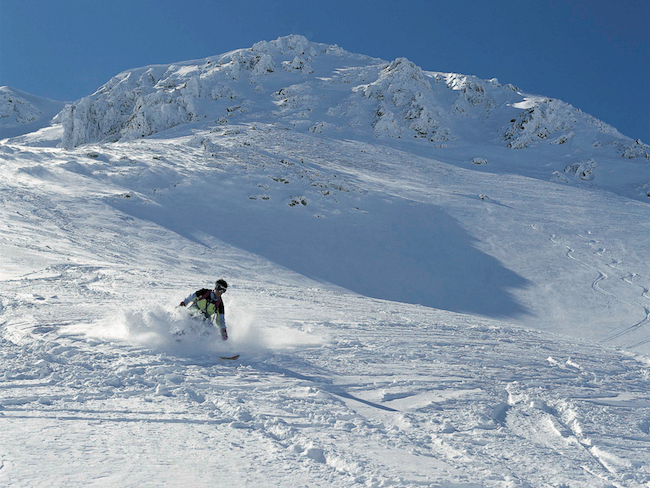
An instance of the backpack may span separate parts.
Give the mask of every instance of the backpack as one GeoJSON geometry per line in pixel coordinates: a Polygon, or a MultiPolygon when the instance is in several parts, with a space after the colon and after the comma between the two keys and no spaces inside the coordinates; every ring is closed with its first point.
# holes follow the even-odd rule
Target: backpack
{"type": "Polygon", "coordinates": [[[209,298],[209,296],[207,297],[205,295],[212,291],[209,289],[203,288],[201,289],[196,291],[195,294],[197,298],[196,297],[197,300],[202,298],[209,298]]]}

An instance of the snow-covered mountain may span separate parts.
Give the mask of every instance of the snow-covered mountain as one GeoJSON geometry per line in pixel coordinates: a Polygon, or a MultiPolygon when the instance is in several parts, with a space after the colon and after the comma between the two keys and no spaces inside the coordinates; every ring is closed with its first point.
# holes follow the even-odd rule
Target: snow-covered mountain
{"type": "Polygon", "coordinates": [[[501,84],[495,79],[485,81],[471,76],[424,71],[403,57],[390,62],[349,53],[335,46],[311,43],[301,36],[290,36],[269,42],[261,42],[249,49],[243,49],[197,61],[129,70],[116,76],[94,94],[68,107],[63,116],[65,130],[64,145],[69,148],[85,143],[147,136],[180,124],[211,118],[222,120],[251,120],[269,117],[312,131],[352,129],[397,138],[417,138],[437,143],[461,140],[474,141],[479,136],[501,138],[508,147],[522,148],[543,140],[559,145],[574,137],[577,130],[596,141],[595,131],[619,139],[625,139],[616,129],[558,100],[523,95],[516,86],[501,84]],[[468,130],[469,121],[479,121],[468,130]],[[482,127],[482,134],[476,134],[476,127],[482,127]]]}
{"type": "Polygon", "coordinates": [[[470,76],[425,71],[404,59],[386,62],[291,36],[207,59],[131,70],[116,76],[94,94],[67,106],[46,128],[0,141],[0,486],[254,486],[506,488],[543,487],[650,487],[650,164],[647,147],[568,104],[470,76]],[[222,277],[232,285],[224,296],[230,338],[226,343],[175,307],[187,294],[222,277]],[[238,362],[220,361],[219,356],[241,352],[238,362]]]}
{"type": "Polygon", "coordinates": [[[541,156],[552,160],[543,179],[587,181],[627,195],[647,196],[650,191],[650,146],[624,136],[611,126],[559,100],[524,93],[515,86],[465,75],[425,71],[402,57],[390,62],[349,53],[336,46],[311,43],[301,36],[290,36],[201,60],[129,70],[114,77],[94,94],[66,107],[61,116],[64,132],[62,145],[68,149],[85,143],[125,140],[149,136],[182,124],[197,122],[222,124],[262,121],[276,123],[300,132],[323,133],[337,138],[370,136],[380,140],[397,139],[428,154],[492,161],[500,169],[539,178],[538,158],[502,149],[532,149],[541,156]],[[477,154],[466,156],[469,148],[477,154]],[[633,160],[630,165],[620,159],[633,160]]]}
{"type": "Polygon", "coordinates": [[[0,88],[0,139],[17,136],[37,131],[42,128],[50,126],[54,117],[65,107],[65,102],[60,102],[32,95],[25,92],[4,86],[0,88]]]}

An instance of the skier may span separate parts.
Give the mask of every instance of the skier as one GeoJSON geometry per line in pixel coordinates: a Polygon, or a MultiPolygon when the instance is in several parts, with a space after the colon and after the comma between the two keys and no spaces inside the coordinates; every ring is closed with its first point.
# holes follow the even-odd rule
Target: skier
{"type": "Polygon", "coordinates": [[[223,301],[221,295],[226,292],[228,285],[224,279],[218,279],[213,290],[203,288],[191,294],[179,304],[183,307],[189,306],[190,313],[200,314],[205,318],[211,321],[212,324],[220,329],[222,339],[227,341],[228,337],[225,320],[225,311],[223,301]]]}

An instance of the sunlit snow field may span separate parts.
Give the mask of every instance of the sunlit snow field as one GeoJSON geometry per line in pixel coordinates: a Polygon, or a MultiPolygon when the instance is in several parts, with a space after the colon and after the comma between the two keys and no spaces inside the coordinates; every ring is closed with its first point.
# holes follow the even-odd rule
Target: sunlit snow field
{"type": "MultiPolygon", "coordinates": [[[[301,38],[292,37],[258,49],[255,80],[242,74],[220,88],[216,103],[231,92],[230,111],[204,100],[202,85],[193,88],[195,109],[206,116],[144,134],[103,135],[73,118],[0,142],[0,486],[56,486],[439,487],[650,487],[650,201],[644,192],[650,180],[649,158],[620,156],[643,146],[588,118],[567,127],[569,108],[552,104],[536,131],[513,136],[522,148],[509,147],[495,120],[548,102],[508,89],[507,99],[479,102],[470,96],[460,111],[454,77],[408,70],[389,84],[387,63],[316,45],[308,64],[301,38]],[[192,291],[210,286],[219,277],[231,284],[224,298],[230,339],[225,343],[175,306],[192,291]],[[439,105],[438,120],[415,126],[398,109],[412,77],[417,86],[440,82],[421,106],[439,105]],[[301,96],[277,95],[267,111],[264,99],[286,87],[301,96]],[[557,127],[540,139],[541,127],[557,127]],[[426,129],[425,139],[408,135],[426,129]],[[220,356],[242,354],[235,362],[220,356]]],[[[167,102],[154,98],[143,120],[172,124],[167,102]]],[[[199,61],[153,70],[185,77],[199,61]]]]}

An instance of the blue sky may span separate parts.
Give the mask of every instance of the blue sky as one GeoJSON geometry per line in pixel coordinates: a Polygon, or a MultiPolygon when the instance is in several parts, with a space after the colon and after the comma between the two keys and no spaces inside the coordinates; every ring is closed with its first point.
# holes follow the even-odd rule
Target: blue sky
{"type": "Polygon", "coordinates": [[[526,92],[559,98],[611,124],[627,135],[650,144],[650,0],[429,0],[375,1],[213,0],[0,0],[0,84],[52,99],[71,101],[90,94],[114,75],[125,69],[206,57],[290,34],[302,34],[312,41],[338,45],[347,50],[389,60],[404,56],[427,70],[471,74],[517,85],[526,92]]]}

